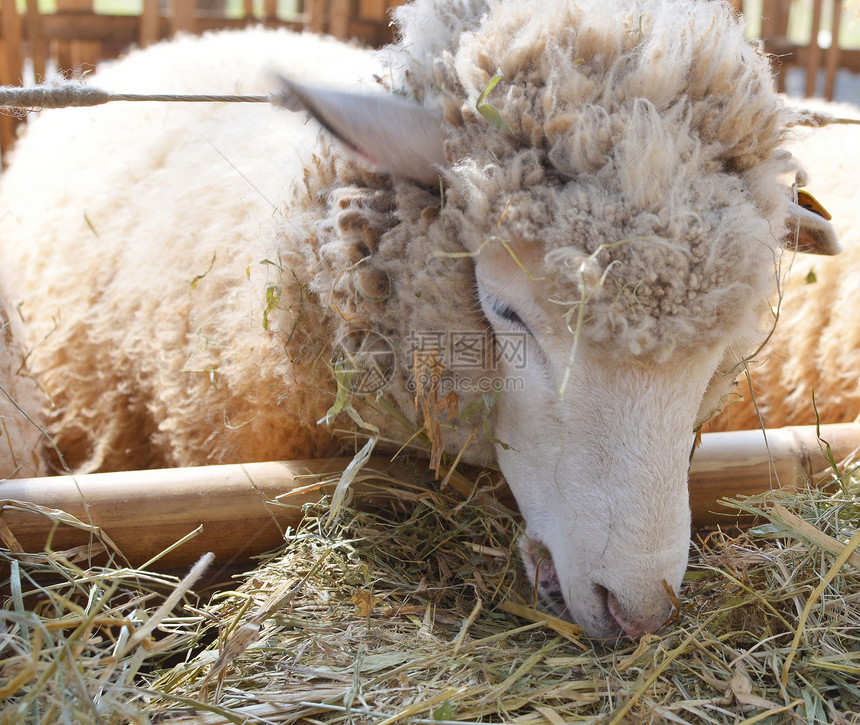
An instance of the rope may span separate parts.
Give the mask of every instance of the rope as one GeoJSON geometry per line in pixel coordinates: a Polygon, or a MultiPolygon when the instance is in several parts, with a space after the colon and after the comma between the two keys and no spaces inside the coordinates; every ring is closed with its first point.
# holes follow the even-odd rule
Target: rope
{"type": "MultiPolygon", "coordinates": [[[[33,109],[51,109],[71,107],[89,107],[117,101],[134,102],[247,103],[274,103],[282,106],[281,93],[262,95],[151,94],[133,94],[115,93],[70,82],[53,85],[39,85],[28,87],[0,86],[0,108],[33,109]]],[[[807,112],[804,119],[791,125],[817,127],[834,124],[860,125],[860,119],[840,118],[825,113],[807,112]]]]}
{"type": "Polygon", "coordinates": [[[843,124],[860,125],[860,119],[844,118],[835,117],[829,114],[816,112],[803,111],[807,118],[792,125],[819,127],[834,124],[843,124]]]}
{"type": "Polygon", "coordinates": [[[203,102],[226,103],[267,103],[273,100],[269,95],[197,95],[175,94],[131,94],[115,93],[74,83],[63,83],[56,85],[40,85],[29,87],[0,86],[0,107],[23,109],[52,109],[72,107],[89,107],[116,101],[137,102],[203,102]]]}

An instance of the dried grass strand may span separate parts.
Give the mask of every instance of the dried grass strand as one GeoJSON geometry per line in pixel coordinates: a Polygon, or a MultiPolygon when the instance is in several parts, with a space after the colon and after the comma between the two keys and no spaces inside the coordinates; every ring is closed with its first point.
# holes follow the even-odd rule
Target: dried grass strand
{"type": "Polygon", "coordinates": [[[854,535],[825,575],[820,583],[810,595],[803,610],[792,642],[782,670],[781,681],[783,686],[787,685],[789,673],[806,626],[807,621],[813,606],[819,599],[824,591],[828,587],[855,550],[860,544],[860,529],[854,535]]]}

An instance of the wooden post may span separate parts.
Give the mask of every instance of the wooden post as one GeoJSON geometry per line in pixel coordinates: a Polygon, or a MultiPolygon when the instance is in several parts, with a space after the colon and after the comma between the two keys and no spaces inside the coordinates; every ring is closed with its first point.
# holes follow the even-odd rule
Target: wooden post
{"type": "MultiPolygon", "coordinates": [[[[57,60],[59,68],[65,71],[69,71],[76,77],[80,77],[84,71],[94,69],[101,59],[101,43],[93,40],[69,40],[57,42],[57,60]]],[[[87,14],[93,14],[93,0],[57,0],[57,13],[63,12],[87,14]]]]}
{"type": "Polygon", "coordinates": [[[806,66],[806,77],[805,96],[812,97],[816,94],[817,77],[817,73],[820,66],[821,54],[821,49],[818,40],[822,10],[822,0],[814,0],[812,15],[812,19],[811,34],[808,49],[808,54],[806,66]]]}
{"type": "Polygon", "coordinates": [[[171,0],[170,7],[170,24],[171,34],[175,34],[179,32],[196,33],[197,19],[195,0],[171,0]]]}
{"type": "Polygon", "coordinates": [[[336,38],[344,40],[349,39],[349,24],[352,13],[352,4],[351,0],[329,0],[329,21],[328,32],[336,38]]]}
{"type": "Polygon", "coordinates": [[[833,100],[835,85],[835,78],[838,67],[840,53],[839,42],[839,35],[841,22],[842,8],[842,0],[834,0],[833,16],[831,28],[832,34],[831,44],[827,52],[825,62],[825,84],[824,97],[829,101],[833,100]]]}
{"type": "Polygon", "coordinates": [[[160,4],[159,0],[144,0],[142,13],[139,20],[138,43],[142,48],[155,43],[161,39],[161,17],[160,4]]]}
{"type": "MultiPolygon", "coordinates": [[[[15,0],[0,0],[0,16],[2,16],[2,36],[0,40],[0,85],[21,85],[22,61],[21,53],[22,41],[22,32],[21,19],[17,9],[15,0]]],[[[16,128],[19,122],[16,117],[4,112],[0,117],[0,150],[4,155],[10,149],[14,142],[16,128]]]]}
{"type": "MultiPolygon", "coordinates": [[[[761,36],[769,52],[780,55],[792,52],[792,48],[787,38],[789,4],[783,0],[763,0],[762,13],[761,36]]],[[[785,66],[778,62],[776,66],[777,76],[777,88],[779,92],[785,92],[785,66]]]]}
{"type": "Polygon", "coordinates": [[[1,0],[0,5],[0,17],[2,17],[2,54],[0,54],[0,73],[3,79],[3,84],[21,85],[22,58],[21,53],[23,40],[22,33],[22,24],[15,0],[1,0]]]}
{"type": "MultiPolygon", "coordinates": [[[[283,540],[283,531],[301,522],[303,505],[317,501],[323,492],[331,492],[340,474],[351,458],[264,463],[11,480],[0,483],[0,535],[7,549],[18,545],[26,552],[41,551],[50,536],[54,552],[91,542],[90,532],[55,523],[56,516],[27,509],[23,502],[69,513],[81,521],[99,526],[133,565],[141,565],[202,525],[202,532],[159,560],[158,568],[176,568],[189,565],[206,551],[214,552],[219,566],[248,560],[252,555],[277,547],[283,540]]],[[[758,494],[773,488],[794,489],[820,479],[830,466],[813,426],[767,430],[767,446],[761,430],[704,434],[690,471],[690,497],[694,526],[729,525],[739,519],[718,503],[721,498],[758,494]]],[[[409,483],[430,477],[424,466],[407,466],[376,455],[353,483],[352,489],[388,499],[415,494],[409,483]]],[[[822,426],[821,437],[828,442],[837,461],[856,455],[860,445],[860,424],[822,426]]],[[[509,492],[503,491],[499,499],[512,505],[509,492]]]]}
{"type": "Polygon", "coordinates": [[[308,26],[309,30],[319,33],[326,32],[328,28],[328,0],[306,0],[306,5],[309,11],[308,26]]]}
{"type": "Polygon", "coordinates": [[[384,21],[388,10],[386,0],[360,0],[359,11],[359,16],[363,19],[367,19],[377,21],[384,21]]]}
{"type": "Polygon", "coordinates": [[[47,71],[48,46],[45,34],[43,18],[38,8],[37,0],[27,0],[26,11],[26,24],[29,52],[33,65],[36,82],[41,82],[45,80],[47,71]]]}

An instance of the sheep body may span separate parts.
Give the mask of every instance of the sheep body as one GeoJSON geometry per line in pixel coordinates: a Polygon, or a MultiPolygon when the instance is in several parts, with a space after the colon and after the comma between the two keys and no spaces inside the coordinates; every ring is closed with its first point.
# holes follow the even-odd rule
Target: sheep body
{"type": "MultiPolygon", "coordinates": [[[[285,309],[300,302],[301,292],[278,257],[277,205],[300,181],[319,132],[302,118],[261,106],[218,105],[208,106],[116,104],[104,108],[42,113],[16,149],[17,162],[4,175],[3,254],[16,257],[18,269],[39,269],[39,274],[7,279],[10,297],[20,302],[33,364],[56,403],[54,431],[70,465],[77,471],[321,456],[331,448],[331,434],[314,424],[326,408],[309,400],[314,394],[294,379],[310,381],[316,352],[290,354],[293,373],[282,378],[284,335],[262,328],[267,288],[279,287],[279,305],[285,309]],[[52,213],[27,198],[51,199],[52,213]]],[[[272,87],[266,64],[286,46],[294,72],[352,69],[368,79],[378,66],[365,52],[315,37],[254,30],[243,33],[188,37],[138,53],[99,73],[100,86],[130,92],[184,92],[261,93],[272,87]]],[[[302,308],[308,331],[319,335],[320,322],[310,304],[302,308]]],[[[298,268],[304,280],[313,274],[298,268]]]]}
{"type": "MultiPolygon", "coordinates": [[[[788,189],[798,165],[782,148],[785,124],[795,116],[773,90],[767,62],[747,40],[731,8],[717,1],[418,0],[396,12],[402,40],[378,56],[326,40],[257,30],[182,39],[135,54],[98,76],[99,85],[122,91],[260,92],[259,71],[271,63],[285,75],[361,93],[326,93],[292,84],[284,105],[309,108],[324,125],[360,152],[357,158],[332,145],[302,116],[259,107],[124,106],[45,113],[20,142],[0,195],[0,241],[8,293],[22,314],[21,337],[53,405],[51,425],[60,449],[78,470],[321,456],[342,450],[331,429],[316,423],[346,398],[385,441],[399,446],[421,428],[435,454],[466,450],[467,461],[497,460],[515,492],[531,537],[549,548],[552,566],[524,546],[542,588],[597,637],[655,631],[671,609],[665,586],[679,588],[686,564],[690,518],[685,489],[692,428],[711,413],[732,381],[731,371],[760,338],[793,208],[788,189]],[[380,389],[352,388],[354,354],[381,350],[393,358],[380,389]]],[[[828,228],[817,226],[817,244],[833,248],[828,228]]]]}
{"type": "MultiPolygon", "coordinates": [[[[746,376],[739,380],[740,399],[729,403],[721,414],[709,424],[709,429],[724,430],[791,425],[811,425],[817,422],[849,422],[860,418],[860,326],[857,322],[857,311],[860,298],[860,230],[857,223],[857,211],[860,200],[856,180],[856,152],[860,138],[860,128],[855,125],[832,124],[816,128],[797,128],[789,148],[801,161],[809,180],[809,189],[831,214],[844,251],[836,257],[798,256],[792,260],[779,307],[779,318],[771,337],[749,370],[754,396],[750,392],[746,376]]],[[[839,118],[860,119],[860,109],[850,104],[829,104],[808,99],[801,104],[803,108],[839,118]]]]}

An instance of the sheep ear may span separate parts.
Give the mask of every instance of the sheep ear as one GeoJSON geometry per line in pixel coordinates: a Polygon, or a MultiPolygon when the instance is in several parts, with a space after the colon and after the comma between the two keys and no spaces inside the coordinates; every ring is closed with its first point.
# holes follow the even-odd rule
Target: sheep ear
{"type": "Polygon", "coordinates": [[[806,203],[804,198],[799,197],[799,203],[791,202],[788,230],[782,245],[787,249],[804,253],[827,255],[836,255],[842,251],[834,230],[829,222],[830,216],[812,197],[806,194],[815,204],[806,203]]]}
{"type": "Polygon", "coordinates": [[[392,94],[356,93],[305,86],[281,76],[282,90],[272,97],[276,104],[293,111],[306,111],[333,136],[348,148],[369,160],[374,165],[396,176],[408,178],[427,184],[437,184],[440,170],[445,164],[441,117],[416,103],[392,94]]]}

